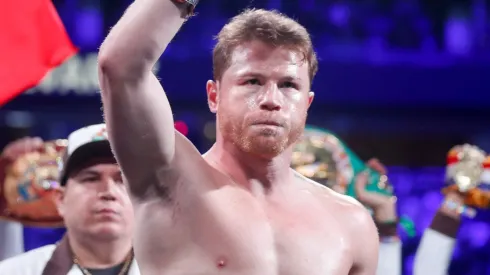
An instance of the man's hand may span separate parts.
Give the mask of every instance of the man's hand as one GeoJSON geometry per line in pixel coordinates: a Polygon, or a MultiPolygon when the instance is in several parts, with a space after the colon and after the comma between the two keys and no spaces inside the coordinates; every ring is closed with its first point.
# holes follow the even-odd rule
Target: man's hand
{"type": "MultiPolygon", "coordinates": [[[[445,196],[445,201],[451,201],[455,203],[456,205],[460,205],[461,206],[465,204],[465,199],[464,195],[457,191],[449,191],[445,196]]],[[[439,209],[439,211],[448,216],[455,219],[460,219],[461,213],[460,213],[455,209],[449,207],[444,202],[439,209]]]]}
{"type": "MultiPolygon", "coordinates": [[[[370,208],[374,211],[374,217],[376,221],[381,222],[390,222],[396,220],[397,217],[396,212],[396,197],[390,197],[379,193],[367,191],[366,188],[369,179],[369,175],[365,172],[358,175],[355,180],[355,191],[358,199],[361,203],[370,208]]],[[[371,159],[367,162],[367,166],[376,171],[382,175],[386,175],[386,168],[376,159],[371,159]]]]}
{"type": "Polygon", "coordinates": [[[43,145],[43,140],[38,137],[26,137],[14,141],[8,144],[4,149],[0,156],[8,161],[13,161],[22,155],[28,153],[33,152],[40,149],[43,145]]]}

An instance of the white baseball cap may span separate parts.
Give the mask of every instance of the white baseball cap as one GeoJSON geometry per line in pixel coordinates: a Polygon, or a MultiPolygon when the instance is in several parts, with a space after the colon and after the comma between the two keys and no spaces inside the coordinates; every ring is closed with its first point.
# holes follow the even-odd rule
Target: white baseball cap
{"type": "Polygon", "coordinates": [[[62,186],[66,184],[69,174],[75,169],[80,168],[80,166],[85,164],[89,161],[96,158],[114,158],[113,154],[111,150],[107,135],[106,126],[105,124],[97,124],[81,128],[71,133],[68,137],[68,144],[65,153],[64,160],[62,164],[60,178],[60,183],[62,186]]]}

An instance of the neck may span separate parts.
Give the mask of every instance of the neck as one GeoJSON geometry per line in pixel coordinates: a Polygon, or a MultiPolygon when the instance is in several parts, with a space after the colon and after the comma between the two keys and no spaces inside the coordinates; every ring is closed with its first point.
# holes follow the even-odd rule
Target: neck
{"type": "Polygon", "coordinates": [[[132,247],[131,238],[123,238],[111,240],[102,240],[89,237],[75,236],[74,232],[67,231],[70,248],[77,259],[80,265],[86,268],[101,269],[115,266],[124,262],[131,251],[132,247]]]}
{"type": "Polygon", "coordinates": [[[252,191],[257,190],[257,185],[265,192],[269,191],[279,185],[283,185],[289,182],[292,174],[290,168],[292,149],[289,148],[279,155],[271,158],[259,156],[244,152],[231,143],[218,140],[205,155],[206,159],[219,166],[218,169],[227,174],[238,184],[252,191]]]}

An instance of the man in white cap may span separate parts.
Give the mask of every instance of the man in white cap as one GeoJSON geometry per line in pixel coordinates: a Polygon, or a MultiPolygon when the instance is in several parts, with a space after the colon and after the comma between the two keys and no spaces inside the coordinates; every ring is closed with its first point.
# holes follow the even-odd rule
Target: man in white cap
{"type": "Polygon", "coordinates": [[[57,200],[57,206],[60,214],[63,218],[68,232],[57,245],[48,245],[8,259],[0,263],[0,274],[19,275],[84,275],[93,274],[116,275],[140,275],[139,271],[132,252],[133,210],[131,202],[122,180],[121,172],[112,154],[108,141],[104,124],[87,126],[74,132],[68,137],[68,144],[60,177],[60,181],[63,191],[57,200]]]}

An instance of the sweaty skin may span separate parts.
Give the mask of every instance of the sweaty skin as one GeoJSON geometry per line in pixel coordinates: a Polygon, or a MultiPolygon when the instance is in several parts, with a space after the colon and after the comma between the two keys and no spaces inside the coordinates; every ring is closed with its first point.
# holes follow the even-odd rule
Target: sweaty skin
{"type": "Polygon", "coordinates": [[[298,53],[282,47],[274,48],[256,40],[239,46],[234,52],[232,66],[226,70],[221,80],[207,82],[208,104],[212,112],[217,113],[217,142],[203,157],[189,140],[174,130],[172,112],[164,91],[150,70],[183,23],[179,9],[169,0],[138,0],[131,6],[108,36],[99,53],[99,69],[105,115],[111,144],[125,177],[132,196],[136,219],[136,231],[134,241],[135,254],[142,274],[211,274],[276,275],[345,275],[349,274],[374,275],[376,270],[378,249],[377,232],[371,217],[360,204],[306,179],[290,169],[291,146],[303,130],[308,108],[313,98],[310,88],[307,63],[302,62],[298,53]]]}

